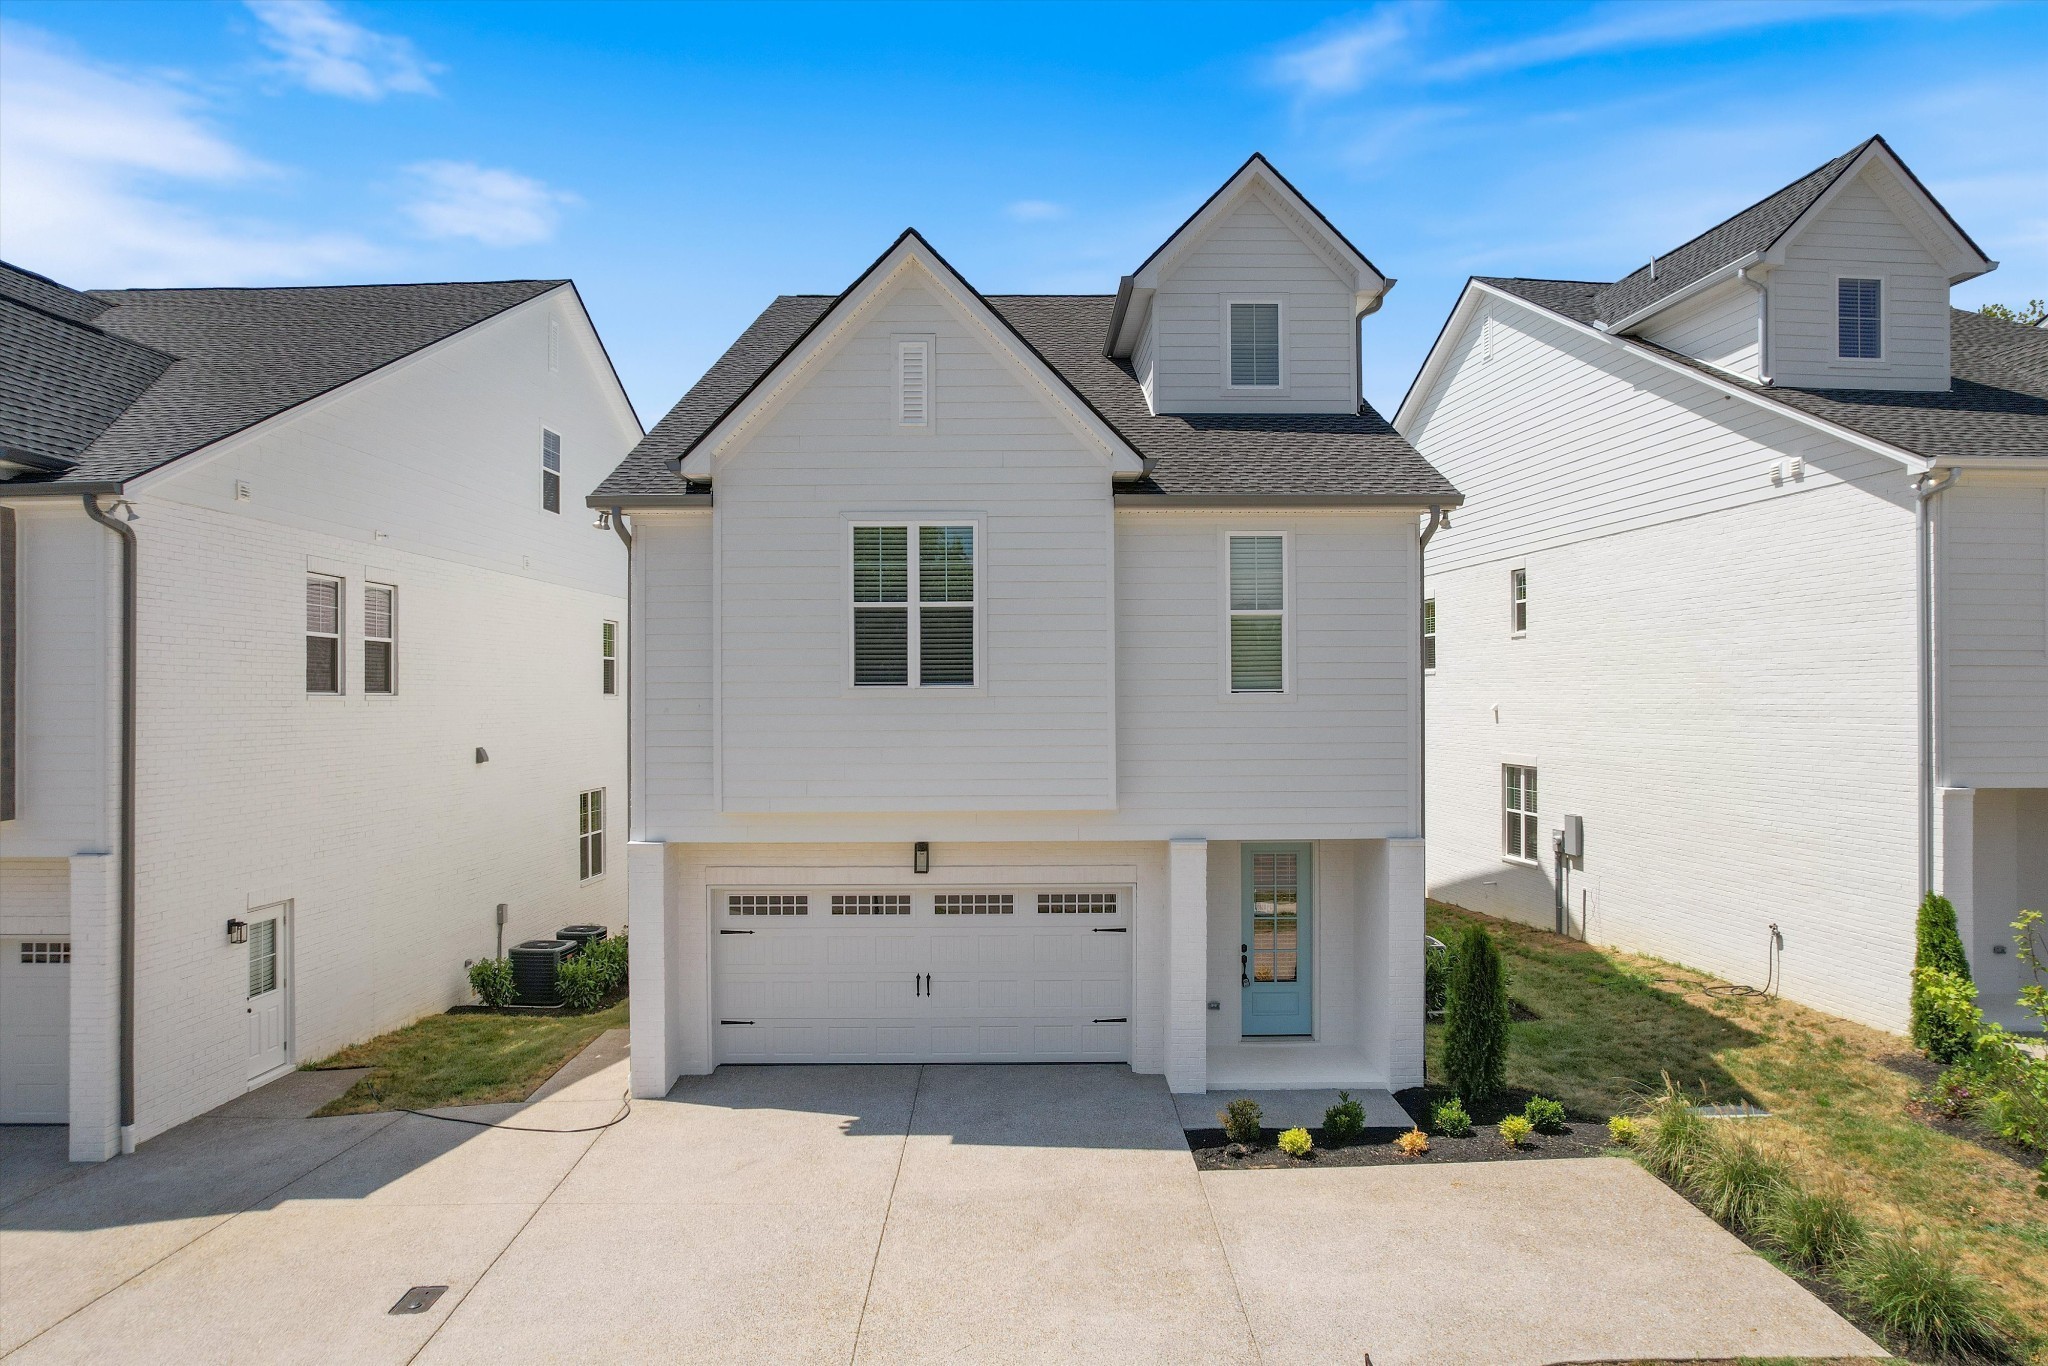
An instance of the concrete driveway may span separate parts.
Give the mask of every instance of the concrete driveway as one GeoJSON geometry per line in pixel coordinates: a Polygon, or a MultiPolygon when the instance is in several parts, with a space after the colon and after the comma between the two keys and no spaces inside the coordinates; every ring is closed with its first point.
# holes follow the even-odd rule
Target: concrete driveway
{"type": "MultiPolygon", "coordinates": [[[[875,1361],[1158,1361],[1534,1362],[1640,1356],[1879,1355],[1859,1333],[1631,1164],[1616,1160],[1198,1175],[1164,1086],[1120,1067],[724,1068],[600,1131],[552,1134],[484,1130],[412,1116],[203,1118],[105,1167],[1,1188],[0,1340],[21,1361],[875,1361]],[[427,1314],[386,1313],[409,1285],[450,1287],[427,1314]]],[[[535,1129],[597,1126],[616,1113],[624,1068],[613,1064],[531,1105],[486,1110],[535,1129]]]]}

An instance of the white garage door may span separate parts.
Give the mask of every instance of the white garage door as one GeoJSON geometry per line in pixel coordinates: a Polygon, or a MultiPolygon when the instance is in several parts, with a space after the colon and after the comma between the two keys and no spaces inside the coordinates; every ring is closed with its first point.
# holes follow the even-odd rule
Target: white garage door
{"type": "Polygon", "coordinates": [[[0,939],[0,1124],[68,1123],[68,1060],[70,945],[68,939],[0,939]]]}
{"type": "Polygon", "coordinates": [[[1022,887],[910,892],[856,889],[716,891],[712,904],[717,1061],[726,1063],[1128,1061],[1131,978],[1128,889],[1022,887]]]}

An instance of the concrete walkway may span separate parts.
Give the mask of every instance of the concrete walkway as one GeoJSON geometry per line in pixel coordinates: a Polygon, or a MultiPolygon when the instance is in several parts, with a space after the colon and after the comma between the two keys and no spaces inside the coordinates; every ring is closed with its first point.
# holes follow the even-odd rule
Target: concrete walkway
{"type": "MultiPolygon", "coordinates": [[[[1531,1362],[1640,1356],[1879,1355],[1869,1341],[1633,1165],[1613,1159],[1425,1168],[1196,1173],[1164,1086],[1122,1067],[725,1068],[594,1132],[512,1133],[401,1115],[196,1120],[127,1157],[29,1192],[0,1210],[0,1345],[25,1362],[936,1361],[1238,1361],[1531,1362]],[[411,1285],[450,1287],[427,1314],[386,1313],[411,1285]]],[[[617,1114],[625,1067],[598,1057],[541,1101],[475,1110],[531,1128],[588,1129],[617,1114]]]]}

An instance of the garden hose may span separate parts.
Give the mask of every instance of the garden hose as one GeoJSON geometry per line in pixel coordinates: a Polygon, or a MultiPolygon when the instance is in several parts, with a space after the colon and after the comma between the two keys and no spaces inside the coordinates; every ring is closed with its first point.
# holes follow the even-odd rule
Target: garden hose
{"type": "Polygon", "coordinates": [[[571,1134],[597,1132],[613,1127],[624,1120],[631,1112],[630,1091],[622,1095],[622,1108],[616,1116],[602,1124],[570,1128],[553,1128],[515,1125],[497,1121],[488,1121],[436,1113],[423,1110],[401,1108],[398,1112],[436,1120],[504,1131],[553,1134],[571,1134]]]}

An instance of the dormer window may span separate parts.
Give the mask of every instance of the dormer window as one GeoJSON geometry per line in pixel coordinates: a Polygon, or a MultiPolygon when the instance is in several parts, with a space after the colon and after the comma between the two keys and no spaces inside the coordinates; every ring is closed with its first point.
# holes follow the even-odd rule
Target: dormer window
{"type": "Polygon", "coordinates": [[[1838,280],[1838,356],[1843,359],[1875,360],[1882,358],[1882,288],[1880,279],[1843,277],[1838,280]]]}
{"type": "Polygon", "coordinates": [[[1281,344],[1281,304],[1277,301],[1233,301],[1228,304],[1228,352],[1229,384],[1231,388],[1280,388],[1282,383],[1281,344]]]}

